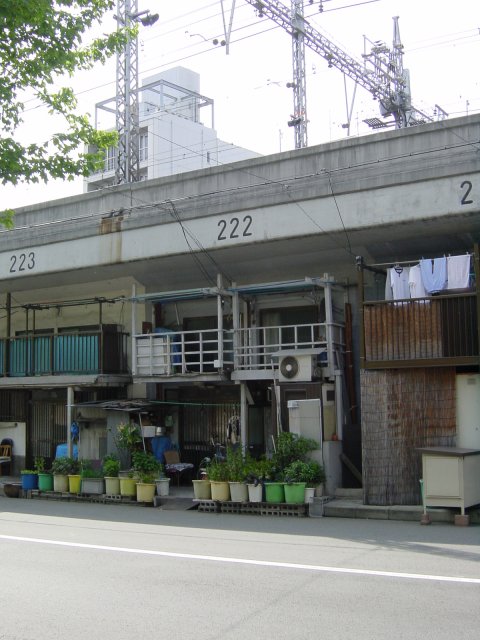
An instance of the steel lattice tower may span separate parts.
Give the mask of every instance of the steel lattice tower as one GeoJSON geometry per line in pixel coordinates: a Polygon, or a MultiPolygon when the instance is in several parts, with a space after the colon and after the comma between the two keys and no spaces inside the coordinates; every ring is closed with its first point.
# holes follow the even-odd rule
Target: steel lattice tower
{"type": "MultiPolygon", "coordinates": [[[[138,98],[138,37],[131,38],[128,34],[126,43],[121,52],[117,54],[116,65],[116,126],[119,136],[119,140],[115,175],[116,183],[138,182],[139,178],[139,121],[138,98]]],[[[117,19],[118,27],[131,27],[138,13],[138,0],[117,0],[117,19]]]]}
{"type": "Polygon", "coordinates": [[[305,56],[304,27],[304,4],[303,0],[292,0],[291,11],[292,9],[292,51],[293,73],[293,85],[294,109],[292,121],[290,122],[294,128],[295,140],[295,149],[307,147],[308,143],[307,138],[307,112],[306,89],[305,56]]]}

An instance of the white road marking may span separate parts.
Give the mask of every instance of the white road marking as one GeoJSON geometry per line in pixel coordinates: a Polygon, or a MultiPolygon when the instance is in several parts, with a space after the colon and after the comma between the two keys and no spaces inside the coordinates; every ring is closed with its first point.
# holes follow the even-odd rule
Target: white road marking
{"type": "Polygon", "coordinates": [[[16,536],[0,535],[0,539],[21,542],[96,550],[154,556],[214,562],[259,566],[321,572],[406,579],[459,583],[480,584],[480,578],[473,578],[396,572],[315,565],[269,561],[247,559],[172,552],[91,544],[16,536]]]}

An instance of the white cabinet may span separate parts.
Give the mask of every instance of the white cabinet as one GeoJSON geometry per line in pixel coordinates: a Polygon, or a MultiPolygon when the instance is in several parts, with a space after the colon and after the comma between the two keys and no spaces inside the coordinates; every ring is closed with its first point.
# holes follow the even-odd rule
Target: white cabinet
{"type": "Polygon", "coordinates": [[[480,503],[480,449],[471,449],[455,447],[433,447],[419,449],[422,454],[424,507],[459,507],[463,516],[466,508],[480,503]]]}

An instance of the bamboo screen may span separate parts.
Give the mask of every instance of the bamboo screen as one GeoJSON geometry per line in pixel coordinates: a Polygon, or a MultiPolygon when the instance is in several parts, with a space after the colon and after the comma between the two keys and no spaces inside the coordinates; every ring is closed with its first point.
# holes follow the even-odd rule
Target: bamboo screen
{"type": "Polygon", "coordinates": [[[364,486],[364,500],[365,504],[385,505],[420,504],[421,454],[417,451],[418,447],[455,445],[456,425],[455,394],[455,369],[449,367],[440,369],[417,369],[370,371],[361,371],[362,429],[362,458],[364,486]]]}
{"type": "Polygon", "coordinates": [[[364,310],[365,344],[366,361],[407,360],[421,358],[435,358],[442,357],[442,333],[440,301],[432,301],[410,303],[410,301],[390,303],[385,303],[381,305],[365,305],[364,310]]]}

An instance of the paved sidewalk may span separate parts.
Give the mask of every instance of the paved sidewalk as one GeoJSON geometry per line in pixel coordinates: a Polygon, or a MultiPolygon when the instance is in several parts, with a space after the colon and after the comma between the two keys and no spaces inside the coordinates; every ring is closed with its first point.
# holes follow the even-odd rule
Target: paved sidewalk
{"type": "MultiPolygon", "coordinates": [[[[386,506],[364,505],[357,490],[338,490],[342,496],[331,499],[319,499],[314,508],[310,510],[311,515],[336,518],[409,521],[420,522],[423,511],[423,507],[419,505],[402,505],[386,506]]],[[[169,497],[157,497],[155,506],[163,510],[184,511],[194,508],[193,497],[193,488],[188,486],[171,486],[169,497]]],[[[454,522],[454,516],[458,513],[458,509],[438,508],[428,508],[428,514],[432,522],[454,522]]],[[[470,517],[470,524],[480,525],[480,506],[466,510],[470,517]]],[[[8,483],[21,484],[21,478],[2,476],[0,480],[0,496],[4,496],[3,485],[8,483]]],[[[132,506],[145,506],[131,501],[132,506]]]]}

